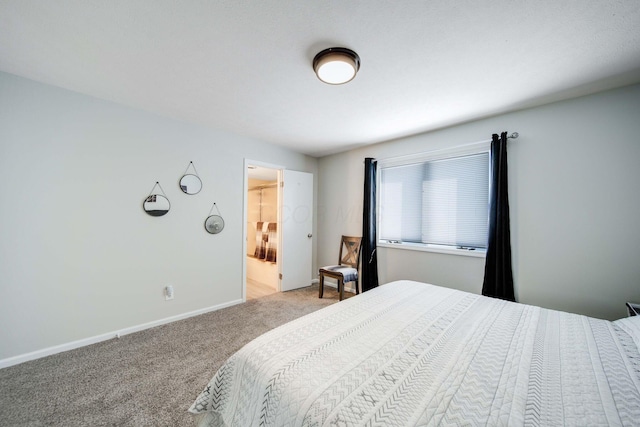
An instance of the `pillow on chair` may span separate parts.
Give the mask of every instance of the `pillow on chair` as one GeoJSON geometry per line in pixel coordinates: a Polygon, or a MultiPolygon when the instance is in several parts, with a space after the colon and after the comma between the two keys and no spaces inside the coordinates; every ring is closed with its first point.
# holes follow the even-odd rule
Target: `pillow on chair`
{"type": "Polygon", "coordinates": [[[336,265],[332,266],[326,266],[321,268],[321,270],[327,270],[336,273],[340,273],[343,275],[345,283],[349,282],[353,282],[357,281],[358,275],[358,270],[352,267],[340,265],[336,265]]]}

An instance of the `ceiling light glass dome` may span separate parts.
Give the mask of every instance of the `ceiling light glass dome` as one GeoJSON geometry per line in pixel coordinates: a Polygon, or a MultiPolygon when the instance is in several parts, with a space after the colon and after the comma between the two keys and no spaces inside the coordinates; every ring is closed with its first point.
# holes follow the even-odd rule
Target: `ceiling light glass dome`
{"type": "Polygon", "coordinates": [[[335,47],[323,50],[316,55],[313,61],[313,67],[316,74],[320,80],[328,84],[337,85],[346,83],[352,80],[358,71],[360,66],[360,57],[353,51],[346,48],[335,47]]]}

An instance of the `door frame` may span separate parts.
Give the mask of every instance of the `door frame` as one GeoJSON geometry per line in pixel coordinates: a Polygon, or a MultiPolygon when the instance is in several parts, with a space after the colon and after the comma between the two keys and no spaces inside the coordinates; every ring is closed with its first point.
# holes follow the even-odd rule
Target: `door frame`
{"type": "MultiPolygon", "coordinates": [[[[278,193],[277,223],[278,230],[281,230],[280,224],[281,218],[281,191],[280,191],[284,166],[244,158],[243,203],[243,222],[242,228],[243,232],[242,243],[242,301],[246,302],[246,278],[247,238],[248,200],[249,179],[248,166],[251,165],[277,170],[278,193]]],[[[281,274],[281,257],[279,252],[277,259],[277,264],[278,274],[281,274]]],[[[282,231],[278,231],[278,248],[281,248],[282,231]]],[[[276,288],[277,292],[281,292],[281,281],[278,279],[276,288]]]]}

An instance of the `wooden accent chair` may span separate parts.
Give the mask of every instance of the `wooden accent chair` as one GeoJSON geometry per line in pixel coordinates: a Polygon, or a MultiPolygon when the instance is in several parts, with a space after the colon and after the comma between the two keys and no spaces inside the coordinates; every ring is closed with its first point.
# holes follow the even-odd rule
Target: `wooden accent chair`
{"type": "Polygon", "coordinates": [[[338,280],[339,301],[343,300],[344,292],[344,282],[355,282],[356,295],[359,293],[358,286],[359,279],[358,274],[360,261],[361,237],[342,236],[339,255],[339,265],[326,266],[319,269],[319,298],[323,297],[324,278],[328,277],[338,280]]]}

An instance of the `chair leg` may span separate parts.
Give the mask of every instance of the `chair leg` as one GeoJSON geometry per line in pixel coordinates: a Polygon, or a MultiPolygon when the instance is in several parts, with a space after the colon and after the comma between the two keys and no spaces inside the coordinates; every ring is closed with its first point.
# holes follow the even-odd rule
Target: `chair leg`
{"type": "Polygon", "coordinates": [[[343,278],[339,278],[341,279],[338,279],[338,289],[340,294],[339,296],[339,300],[342,301],[344,296],[344,282],[343,278]]]}
{"type": "Polygon", "coordinates": [[[356,279],[355,284],[356,295],[360,294],[359,293],[359,279],[360,278],[356,279]]]}
{"type": "Polygon", "coordinates": [[[320,275],[319,284],[319,298],[322,298],[323,296],[324,274],[323,276],[322,272],[320,275]]]}

